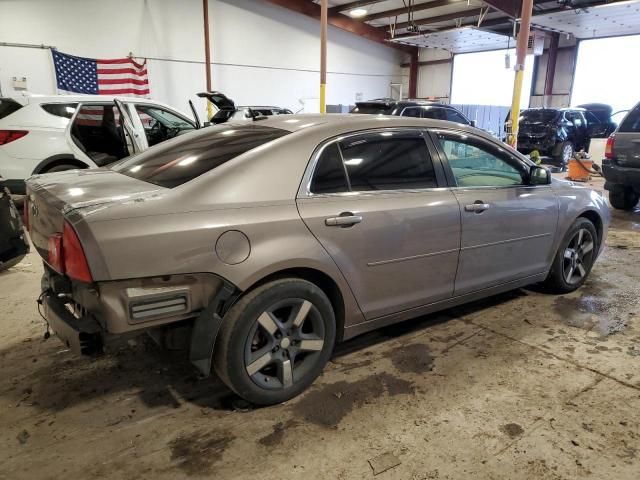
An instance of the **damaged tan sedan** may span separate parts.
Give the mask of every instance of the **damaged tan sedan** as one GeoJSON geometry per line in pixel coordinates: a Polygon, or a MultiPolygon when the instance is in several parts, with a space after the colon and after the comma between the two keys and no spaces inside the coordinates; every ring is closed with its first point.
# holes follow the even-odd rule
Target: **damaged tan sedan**
{"type": "Polygon", "coordinates": [[[260,405],[281,402],[301,393],[320,374],[336,343],[376,328],[540,281],[555,292],[569,292],[583,284],[603,245],[609,222],[608,207],[600,194],[582,186],[552,179],[547,171],[481,131],[454,123],[396,117],[325,115],[285,115],[259,121],[206,128],[171,140],[105,169],[81,170],[33,177],[28,181],[27,220],[33,243],[46,264],[41,300],[47,322],[63,342],[80,354],[100,353],[116,339],[144,332],[173,347],[184,337],[193,365],[206,376],[214,369],[229,387],[243,398],[260,405]]]}

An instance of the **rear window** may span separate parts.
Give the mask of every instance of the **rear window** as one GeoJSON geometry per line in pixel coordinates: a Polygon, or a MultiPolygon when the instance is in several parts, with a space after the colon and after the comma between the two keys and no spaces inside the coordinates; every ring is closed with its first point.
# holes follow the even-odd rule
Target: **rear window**
{"type": "Polygon", "coordinates": [[[111,169],[125,175],[163,187],[172,188],[187,182],[209,171],[246,152],[290,133],[284,130],[252,124],[242,126],[208,127],[192,133],[186,134],[158,145],[144,152],[126,159],[112,166],[111,169]]]}
{"type": "Polygon", "coordinates": [[[365,105],[358,105],[352,109],[350,113],[366,114],[387,115],[392,115],[394,108],[393,106],[387,106],[383,104],[378,105],[374,104],[365,105]]]}
{"type": "Polygon", "coordinates": [[[78,103],[55,103],[53,104],[42,104],[41,107],[47,112],[53,115],[69,119],[71,119],[77,107],[78,103]]]}
{"type": "Polygon", "coordinates": [[[5,98],[0,98],[0,120],[8,116],[23,107],[22,105],[15,101],[11,99],[5,98]]]}
{"type": "Polygon", "coordinates": [[[620,125],[619,132],[640,132],[640,104],[638,104],[624,119],[620,125]]]}
{"type": "Polygon", "coordinates": [[[526,110],[521,112],[520,121],[523,121],[533,123],[548,123],[553,121],[557,117],[559,112],[556,110],[541,109],[539,110],[526,110]]]}

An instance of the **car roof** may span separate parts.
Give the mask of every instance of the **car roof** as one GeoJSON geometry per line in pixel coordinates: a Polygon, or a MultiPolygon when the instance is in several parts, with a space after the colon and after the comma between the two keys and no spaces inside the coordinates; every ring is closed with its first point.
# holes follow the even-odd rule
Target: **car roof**
{"type": "Polygon", "coordinates": [[[346,134],[354,131],[388,127],[407,127],[461,130],[493,140],[491,136],[482,130],[462,124],[447,121],[410,117],[383,115],[357,114],[289,114],[285,115],[270,116],[257,121],[257,124],[294,132],[306,130],[324,130],[327,136],[346,134]]]}
{"type": "Polygon", "coordinates": [[[356,102],[356,105],[372,105],[377,104],[381,105],[410,106],[436,106],[446,108],[455,108],[450,105],[441,103],[436,101],[420,100],[405,100],[383,99],[372,99],[374,100],[362,101],[356,102]]]}
{"type": "Polygon", "coordinates": [[[74,95],[50,95],[27,93],[26,92],[22,94],[9,95],[4,98],[10,98],[22,102],[26,99],[28,103],[58,103],[81,102],[108,102],[117,99],[126,102],[134,101],[138,103],[146,103],[164,105],[163,103],[151,99],[139,97],[104,95],[86,95],[82,94],[74,95]]]}

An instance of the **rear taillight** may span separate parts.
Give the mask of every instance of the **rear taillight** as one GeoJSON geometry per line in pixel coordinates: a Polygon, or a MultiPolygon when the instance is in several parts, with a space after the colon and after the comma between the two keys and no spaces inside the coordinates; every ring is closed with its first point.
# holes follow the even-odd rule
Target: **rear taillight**
{"type": "Polygon", "coordinates": [[[63,274],[65,270],[64,262],[62,242],[63,235],[59,233],[50,236],[48,240],[48,262],[51,267],[55,270],[63,274]]]}
{"type": "Polygon", "coordinates": [[[68,222],[64,222],[63,234],[57,233],[49,237],[48,244],[48,262],[50,266],[60,273],[65,274],[73,279],[89,283],[93,281],[86,257],[76,232],[68,222]]]}
{"type": "Polygon", "coordinates": [[[20,130],[0,130],[0,146],[10,143],[23,137],[29,133],[28,131],[20,130]]]}
{"type": "Polygon", "coordinates": [[[615,142],[615,136],[613,133],[612,135],[608,137],[606,144],[605,151],[605,158],[609,159],[613,159],[614,157],[614,153],[613,153],[615,142]]]}

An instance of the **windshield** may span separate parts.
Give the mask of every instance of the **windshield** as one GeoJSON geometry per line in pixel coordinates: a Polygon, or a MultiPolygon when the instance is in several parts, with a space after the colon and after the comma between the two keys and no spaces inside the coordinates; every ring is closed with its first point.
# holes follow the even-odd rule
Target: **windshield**
{"type": "Polygon", "coordinates": [[[361,104],[352,109],[350,113],[364,114],[389,115],[393,114],[394,107],[381,104],[361,104]]]}
{"type": "Polygon", "coordinates": [[[554,120],[558,115],[558,110],[538,109],[534,110],[525,110],[521,112],[520,122],[539,123],[548,123],[554,120]]]}
{"type": "Polygon", "coordinates": [[[223,126],[206,128],[160,144],[137,155],[125,159],[113,165],[111,169],[122,174],[163,187],[172,188],[187,182],[207,172],[248,151],[288,134],[288,131],[252,124],[244,126],[223,126]]]}
{"type": "Polygon", "coordinates": [[[4,118],[18,110],[23,106],[15,101],[11,99],[5,98],[0,98],[0,119],[4,118]]]}

